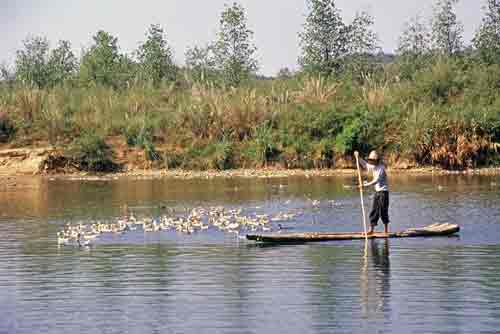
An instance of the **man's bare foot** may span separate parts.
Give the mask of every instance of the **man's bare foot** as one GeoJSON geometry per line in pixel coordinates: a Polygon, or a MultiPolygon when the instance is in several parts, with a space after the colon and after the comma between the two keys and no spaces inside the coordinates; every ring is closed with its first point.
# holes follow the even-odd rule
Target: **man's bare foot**
{"type": "Polygon", "coordinates": [[[372,227],[367,233],[367,235],[373,235],[374,233],[374,231],[372,227]]]}

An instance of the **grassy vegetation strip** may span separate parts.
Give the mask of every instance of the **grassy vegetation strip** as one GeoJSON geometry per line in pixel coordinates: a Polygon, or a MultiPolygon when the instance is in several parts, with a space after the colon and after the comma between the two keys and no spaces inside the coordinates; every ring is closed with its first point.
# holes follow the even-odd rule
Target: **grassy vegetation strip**
{"type": "Polygon", "coordinates": [[[374,148],[384,151],[388,165],[405,160],[411,166],[429,165],[449,169],[459,169],[498,165],[500,161],[500,65],[470,65],[451,58],[437,59],[430,67],[416,72],[412,80],[400,81],[398,64],[389,64],[379,76],[360,81],[345,77],[327,80],[320,77],[299,77],[283,80],[257,81],[248,86],[230,89],[198,84],[182,87],[167,86],[156,88],[136,86],[123,90],[101,87],[89,89],[66,87],[40,90],[17,86],[0,86],[0,140],[12,147],[51,145],[61,149],[85,171],[117,171],[116,159],[120,160],[127,149],[140,150],[145,164],[158,168],[195,170],[276,167],[295,169],[325,168],[338,167],[335,162],[349,156],[354,149],[366,152],[374,148]],[[117,139],[124,143],[118,150],[108,142],[117,139]]]}

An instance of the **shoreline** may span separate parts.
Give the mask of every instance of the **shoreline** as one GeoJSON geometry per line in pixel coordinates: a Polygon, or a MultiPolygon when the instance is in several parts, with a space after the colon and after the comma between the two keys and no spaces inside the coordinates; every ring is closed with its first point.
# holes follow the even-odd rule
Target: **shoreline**
{"type": "MultiPolygon", "coordinates": [[[[306,178],[308,179],[341,176],[357,177],[357,170],[346,168],[339,169],[307,170],[298,169],[292,170],[287,170],[275,168],[268,168],[264,169],[239,169],[224,171],[197,171],[175,170],[147,170],[139,169],[126,172],[98,174],[84,172],[66,173],[43,173],[25,174],[0,172],[0,193],[5,192],[30,191],[43,189],[45,183],[55,181],[92,182],[107,182],[145,180],[178,180],[182,181],[197,180],[205,180],[268,179],[306,178]]],[[[452,171],[428,167],[422,168],[402,169],[388,168],[389,177],[394,176],[405,177],[446,176],[495,176],[500,175],[500,167],[495,167],[472,169],[461,171],[452,171]]]]}
{"type": "MultiPolygon", "coordinates": [[[[356,175],[357,171],[348,160],[339,163],[337,168],[323,169],[287,169],[277,166],[247,169],[211,170],[200,171],[196,170],[145,168],[126,163],[124,165],[124,171],[104,173],[95,173],[79,171],[74,169],[67,169],[49,168],[48,162],[56,151],[47,148],[31,148],[0,150],[0,179],[4,180],[13,179],[20,179],[34,177],[46,179],[91,180],[140,179],[211,179],[220,178],[224,179],[239,178],[261,178],[322,177],[346,175],[356,175]]],[[[388,175],[500,175],[500,166],[458,170],[448,170],[431,166],[416,166],[409,164],[387,163],[387,169],[388,175]]]]}
{"type": "MultiPolygon", "coordinates": [[[[171,170],[149,169],[136,169],[122,172],[100,173],[80,172],[58,173],[17,173],[14,170],[12,173],[0,172],[0,179],[11,178],[22,178],[39,177],[47,179],[78,179],[85,180],[100,179],[104,180],[129,179],[216,179],[244,178],[242,179],[262,178],[319,177],[342,176],[342,175],[355,176],[358,170],[351,168],[323,169],[293,169],[271,168],[263,168],[259,169],[236,169],[220,171],[221,170],[208,170],[204,171],[173,169],[171,170]]],[[[437,175],[441,176],[452,175],[500,175],[500,167],[489,167],[461,170],[449,170],[433,167],[421,167],[404,169],[392,168],[388,167],[387,171],[389,175],[407,175],[424,176],[437,175]]]]}
{"type": "MultiPolygon", "coordinates": [[[[303,177],[307,178],[314,177],[349,176],[353,176],[357,175],[357,170],[352,168],[324,169],[292,169],[270,168],[263,168],[259,169],[237,169],[221,171],[217,170],[198,171],[182,170],[152,170],[138,169],[124,172],[100,174],[94,174],[85,172],[68,174],[45,174],[44,177],[62,179],[122,179],[126,178],[135,179],[182,179],[186,180],[195,179],[223,179],[240,178],[244,179],[261,178],[280,178],[303,177]]],[[[388,176],[397,174],[404,175],[414,175],[418,176],[433,175],[500,175],[500,167],[489,167],[456,171],[448,170],[432,167],[420,167],[407,169],[387,168],[388,176]]]]}

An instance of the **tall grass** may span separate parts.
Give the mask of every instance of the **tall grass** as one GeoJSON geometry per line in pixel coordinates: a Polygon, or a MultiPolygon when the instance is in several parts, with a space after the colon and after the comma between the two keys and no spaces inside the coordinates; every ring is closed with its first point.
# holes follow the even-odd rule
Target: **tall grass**
{"type": "MultiPolygon", "coordinates": [[[[357,150],[366,152],[377,148],[390,157],[407,159],[417,164],[434,165],[454,169],[479,166],[498,162],[497,151],[500,139],[500,66],[470,65],[461,59],[439,58],[407,75],[400,77],[396,63],[388,65],[383,72],[357,80],[349,78],[296,77],[269,81],[254,81],[241,88],[227,88],[205,83],[167,85],[156,88],[145,85],[138,85],[119,90],[104,87],[80,88],[66,86],[43,90],[32,89],[20,86],[0,86],[0,138],[14,145],[51,144],[65,148],[83,138],[79,143],[85,143],[89,132],[102,139],[118,138],[132,149],[143,150],[145,158],[167,168],[220,169],[277,165],[287,168],[323,168],[335,166],[335,162],[357,150]]],[[[95,140],[87,145],[97,147],[97,158],[108,149],[95,140]]]]}

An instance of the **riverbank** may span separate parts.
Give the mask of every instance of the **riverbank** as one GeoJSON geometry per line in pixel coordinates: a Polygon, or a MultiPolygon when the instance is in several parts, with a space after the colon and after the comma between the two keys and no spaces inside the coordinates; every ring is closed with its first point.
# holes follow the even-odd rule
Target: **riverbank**
{"type": "MultiPolygon", "coordinates": [[[[500,165],[500,96],[498,92],[500,67],[477,64],[472,66],[455,59],[435,59],[409,77],[401,78],[401,63],[386,67],[376,77],[359,80],[346,76],[327,78],[315,76],[296,76],[287,79],[255,80],[243,86],[231,89],[208,84],[183,83],[179,85],[155,87],[136,85],[123,89],[71,86],[40,89],[18,85],[0,85],[0,144],[18,148],[56,145],[77,169],[92,171],[115,171],[125,164],[126,170],[144,169],[225,170],[271,166],[287,169],[343,168],[348,167],[337,163],[357,150],[366,154],[373,149],[382,150],[389,166],[396,166],[392,160],[407,159],[411,162],[405,168],[427,165],[450,169],[461,169],[500,165]]],[[[67,167],[65,159],[54,159],[47,165],[49,170],[67,167]]]]}
{"type": "MultiPolygon", "coordinates": [[[[170,178],[177,179],[202,179],[225,178],[278,178],[301,177],[325,177],[339,175],[352,175],[356,173],[355,165],[349,159],[336,162],[337,168],[321,169],[286,169],[278,166],[263,168],[219,170],[206,170],[202,171],[175,169],[168,169],[156,167],[144,168],[144,164],[140,162],[135,154],[129,154],[129,160],[123,158],[119,161],[123,168],[119,172],[103,173],[93,173],[80,171],[69,165],[59,150],[49,147],[42,148],[25,148],[0,150],[0,177],[3,181],[3,187],[9,187],[9,184],[16,186],[23,183],[18,181],[25,176],[35,175],[50,178],[59,178],[79,180],[104,180],[125,178],[140,179],[170,178]],[[10,183],[4,180],[13,180],[10,183]]],[[[493,175],[500,174],[500,167],[489,167],[473,169],[455,170],[447,170],[436,167],[414,166],[407,163],[388,161],[388,174],[397,174],[451,175],[458,174],[471,175],[475,174],[482,175],[493,175]]]]}
{"type": "MultiPolygon", "coordinates": [[[[306,170],[300,169],[286,170],[275,168],[266,168],[264,169],[240,169],[224,171],[218,171],[214,170],[204,171],[168,170],[135,170],[126,172],[106,174],[98,174],[100,175],[86,173],[60,174],[48,175],[49,178],[60,178],[76,180],[100,180],[125,178],[138,179],[158,179],[162,178],[183,179],[209,179],[224,178],[228,179],[235,178],[279,178],[302,177],[308,178],[317,177],[326,177],[342,175],[356,175],[356,169],[322,169],[306,170]]],[[[500,175],[500,168],[487,168],[471,169],[460,171],[453,171],[430,167],[421,167],[423,168],[402,169],[388,168],[388,174],[423,175],[500,175]]]]}

